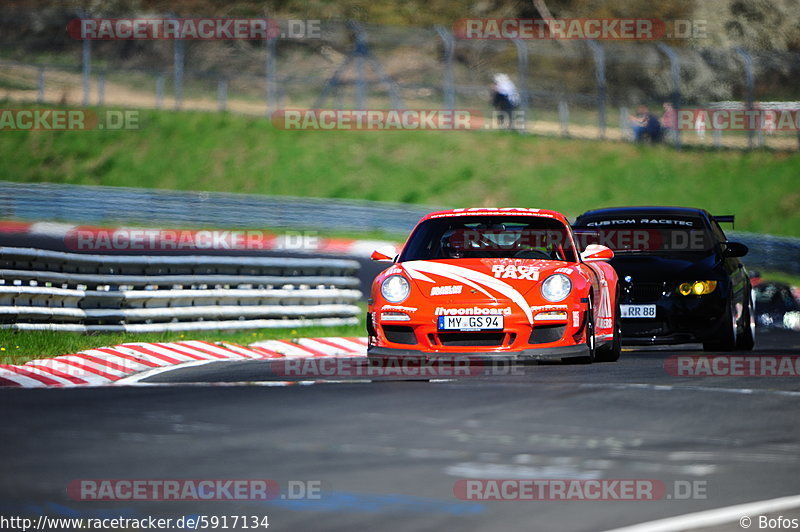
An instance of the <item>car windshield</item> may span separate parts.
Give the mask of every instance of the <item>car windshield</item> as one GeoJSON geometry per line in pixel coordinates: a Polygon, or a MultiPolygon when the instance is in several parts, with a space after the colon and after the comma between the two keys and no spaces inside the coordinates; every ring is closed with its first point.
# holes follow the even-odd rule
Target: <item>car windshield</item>
{"type": "Polygon", "coordinates": [[[574,228],[578,245],[584,247],[589,244],[599,244],[609,247],[616,253],[706,253],[713,249],[715,240],[702,219],[698,216],[652,215],[621,215],[601,217],[590,217],[578,219],[574,228]]]}
{"type": "Polygon", "coordinates": [[[501,258],[538,259],[570,261],[577,260],[568,228],[560,220],[535,216],[452,216],[430,219],[421,224],[411,236],[400,257],[400,261],[443,259],[501,258]]]}

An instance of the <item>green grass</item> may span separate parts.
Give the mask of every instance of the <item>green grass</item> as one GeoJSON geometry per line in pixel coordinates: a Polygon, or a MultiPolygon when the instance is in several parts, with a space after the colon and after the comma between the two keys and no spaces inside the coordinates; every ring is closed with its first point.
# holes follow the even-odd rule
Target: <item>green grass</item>
{"type": "Polygon", "coordinates": [[[273,339],[290,339],[304,337],[336,336],[340,337],[365,336],[366,332],[363,324],[351,326],[329,327],[312,327],[292,329],[264,329],[253,331],[224,332],[220,331],[203,332],[199,331],[183,332],[147,333],[135,334],[131,333],[95,334],[90,335],[47,331],[20,331],[0,330],[0,364],[22,364],[30,360],[74,353],[89,349],[133,342],[170,342],[186,340],[201,340],[215,342],[221,341],[246,345],[259,341],[273,339]]]}
{"type": "Polygon", "coordinates": [[[48,132],[4,132],[0,150],[0,177],[21,182],[49,182],[378,200],[449,206],[515,206],[553,208],[574,216],[587,209],[615,205],[671,204],[702,207],[718,213],[736,213],[738,230],[798,236],[800,232],[800,153],[686,150],[679,152],[665,146],[636,146],[631,144],[523,136],[502,132],[363,132],[285,131],[274,128],[268,120],[229,114],[140,110],[140,129],[128,131],[48,132]]]}
{"type": "Polygon", "coordinates": [[[776,271],[761,271],[761,276],[763,280],[775,282],[782,283],[792,286],[800,286],[800,276],[795,275],[788,273],[776,271]]]}

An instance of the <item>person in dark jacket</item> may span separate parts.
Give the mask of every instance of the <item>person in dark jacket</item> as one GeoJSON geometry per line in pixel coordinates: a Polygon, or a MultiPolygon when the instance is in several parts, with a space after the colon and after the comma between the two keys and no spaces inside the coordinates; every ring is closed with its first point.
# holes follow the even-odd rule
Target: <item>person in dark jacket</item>
{"type": "Polygon", "coordinates": [[[663,130],[660,122],[657,116],[649,111],[645,105],[639,106],[637,114],[630,117],[634,135],[634,141],[639,142],[648,139],[654,143],[660,142],[662,137],[663,130]]]}

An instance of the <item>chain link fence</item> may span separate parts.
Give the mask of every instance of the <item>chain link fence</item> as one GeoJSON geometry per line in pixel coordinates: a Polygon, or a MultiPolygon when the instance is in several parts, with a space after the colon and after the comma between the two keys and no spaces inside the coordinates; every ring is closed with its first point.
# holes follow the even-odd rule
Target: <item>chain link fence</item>
{"type": "MultiPolygon", "coordinates": [[[[640,104],[659,114],[665,101],[681,108],[797,109],[800,91],[800,53],[703,48],[697,39],[685,43],[572,40],[479,40],[459,38],[453,27],[418,28],[382,26],[335,21],[305,21],[307,26],[292,34],[257,40],[77,40],[65,30],[71,19],[93,15],[56,9],[41,11],[0,10],[0,97],[18,101],[235,112],[266,116],[281,108],[389,109],[469,109],[491,114],[489,85],[495,72],[508,73],[519,89],[526,128],[531,133],[589,138],[631,139],[629,114],[640,104]]],[[[747,131],[720,131],[701,126],[674,134],[667,139],[678,145],[742,148],[763,147],[790,150],[800,147],[799,131],[763,128],[747,131]]],[[[281,29],[287,27],[304,21],[280,21],[281,29]]],[[[147,17],[170,17],[167,13],[147,17]]]]}

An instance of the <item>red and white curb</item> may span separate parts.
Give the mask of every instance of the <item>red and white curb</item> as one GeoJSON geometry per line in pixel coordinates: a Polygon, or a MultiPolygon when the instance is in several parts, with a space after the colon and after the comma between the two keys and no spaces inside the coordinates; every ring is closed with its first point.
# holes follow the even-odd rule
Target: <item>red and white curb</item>
{"type": "Polygon", "coordinates": [[[86,350],[79,353],[60,356],[54,358],[33,360],[21,365],[0,364],[0,386],[39,387],[101,386],[116,383],[135,382],[137,376],[182,366],[221,361],[261,360],[287,358],[352,357],[366,357],[367,339],[362,337],[343,338],[337,337],[321,337],[290,340],[270,340],[257,342],[246,347],[236,344],[224,342],[187,341],[163,343],[132,343],[86,350]]]}
{"type": "Polygon", "coordinates": [[[376,248],[397,243],[377,240],[345,239],[317,237],[290,231],[280,234],[261,231],[234,231],[128,228],[102,228],[50,222],[29,222],[0,221],[0,233],[15,234],[26,234],[62,239],[71,252],[102,253],[112,253],[122,251],[172,251],[176,250],[201,252],[213,250],[256,251],[289,251],[303,253],[314,253],[360,257],[369,257],[376,248]]]}

